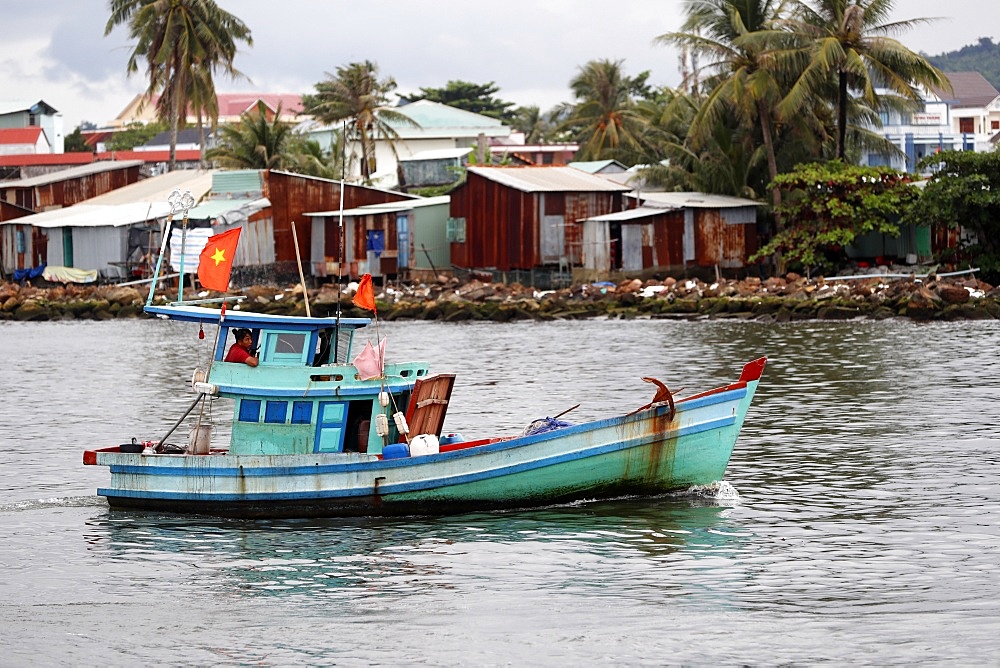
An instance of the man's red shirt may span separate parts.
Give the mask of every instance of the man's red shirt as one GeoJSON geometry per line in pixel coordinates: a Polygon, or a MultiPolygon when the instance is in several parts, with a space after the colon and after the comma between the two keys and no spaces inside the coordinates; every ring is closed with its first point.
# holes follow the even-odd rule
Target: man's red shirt
{"type": "Polygon", "coordinates": [[[251,356],[249,352],[237,343],[234,343],[229,350],[224,360],[226,362],[242,363],[251,356]]]}

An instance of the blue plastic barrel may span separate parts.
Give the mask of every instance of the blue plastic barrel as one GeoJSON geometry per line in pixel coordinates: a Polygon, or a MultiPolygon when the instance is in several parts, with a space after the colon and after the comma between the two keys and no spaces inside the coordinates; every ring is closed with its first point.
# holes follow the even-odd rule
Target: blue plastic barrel
{"type": "Polygon", "coordinates": [[[408,445],[405,443],[393,443],[384,447],[382,451],[382,456],[384,460],[400,458],[405,458],[410,456],[408,445]]]}

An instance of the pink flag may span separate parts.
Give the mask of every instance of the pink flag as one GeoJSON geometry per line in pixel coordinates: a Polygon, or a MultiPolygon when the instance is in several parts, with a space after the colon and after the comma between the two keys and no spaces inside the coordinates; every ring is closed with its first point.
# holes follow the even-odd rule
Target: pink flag
{"type": "Polygon", "coordinates": [[[377,349],[368,341],[363,349],[355,358],[352,363],[358,370],[360,379],[365,380],[382,377],[383,373],[386,337],[383,337],[377,349]]]}

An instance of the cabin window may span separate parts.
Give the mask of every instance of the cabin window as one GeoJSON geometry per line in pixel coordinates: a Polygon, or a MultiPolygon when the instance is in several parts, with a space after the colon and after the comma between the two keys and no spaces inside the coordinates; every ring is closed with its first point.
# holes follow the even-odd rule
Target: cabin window
{"type": "Polygon", "coordinates": [[[239,417],[239,421],[246,422],[258,422],[260,417],[261,400],[242,399],[240,404],[239,417]]]}
{"type": "Polygon", "coordinates": [[[266,401],[265,417],[264,421],[267,423],[278,423],[282,424],[286,422],[287,408],[287,402],[281,401],[266,401]]]}
{"type": "Polygon", "coordinates": [[[291,420],[291,424],[309,424],[312,420],[312,416],[313,402],[309,401],[295,401],[293,404],[291,420]]]}
{"type": "Polygon", "coordinates": [[[298,332],[264,331],[261,347],[262,354],[261,363],[288,364],[305,363],[309,351],[306,344],[308,333],[298,332]]]}

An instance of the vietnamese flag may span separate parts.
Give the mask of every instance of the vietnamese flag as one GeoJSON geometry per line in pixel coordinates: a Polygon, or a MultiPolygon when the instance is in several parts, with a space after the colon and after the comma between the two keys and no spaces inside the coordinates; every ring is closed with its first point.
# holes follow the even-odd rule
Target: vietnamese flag
{"type": "Polygon", "coordinates": [[[376,311],[372,281],[372,277],[370,273],[365,273],[361,279],[353,300],[354,305],[366,310],[376,311]]]}
{"type": "Polygon", "coordinates": [[[224,292],[228,290],[232,265],[239,239],[241,228],[237,227],[221,234],[210,237],[200,255],[198,271],[198,278],[204,288],[224,292]]]}

